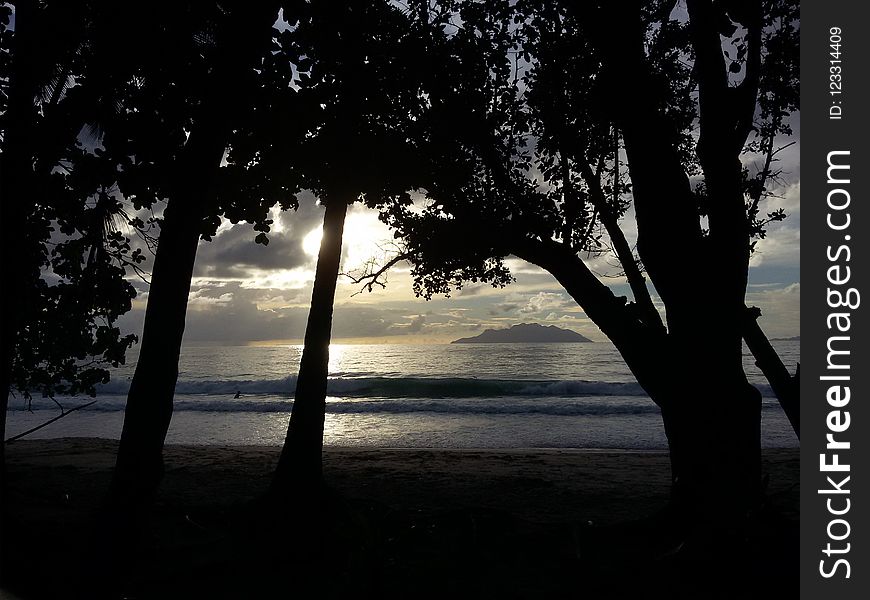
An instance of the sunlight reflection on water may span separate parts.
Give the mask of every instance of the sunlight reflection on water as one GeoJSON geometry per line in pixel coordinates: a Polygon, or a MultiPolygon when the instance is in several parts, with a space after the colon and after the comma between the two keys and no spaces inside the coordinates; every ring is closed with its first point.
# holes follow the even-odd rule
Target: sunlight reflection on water
{"type": "MultiPolygon", "coordinates": [[[[368,345],[332,344],[330,351],[331,380],[324,439],[327,445],[402,447],[524,447],[665,448],[660,414],[633,379],[612,345],[598,343],[534,345],[368,345]]],[[[240,444],[282,444],[288,423],[301,345],[185,347],[176,392],[174,416],[167,439],[169,443],[240,444]]],[[[122,428],[126,386],[135,363],[120,369],[95,406],[77,412],[36,433],[33,437],[91,436],[117,438],[122,428]]],[[[774,398],[764,400],[763,420],[764,444],[769,447],[797,447],[797,441],[774,398]]],[[[26,412],[18,399],[10,399],[8,432],[10,436],[46,421],[58,410],[49,400],[34,399],[34,413],[26,412]]],[[[775,342],[789,369],[799,360],[800,342],[775,342]]],[[[747,372],[751,380],[760,384],[764,381],[747,356],[747,372]]],[[[80,398],[60,398],[69,408],[86,401],[80,398]]]]}

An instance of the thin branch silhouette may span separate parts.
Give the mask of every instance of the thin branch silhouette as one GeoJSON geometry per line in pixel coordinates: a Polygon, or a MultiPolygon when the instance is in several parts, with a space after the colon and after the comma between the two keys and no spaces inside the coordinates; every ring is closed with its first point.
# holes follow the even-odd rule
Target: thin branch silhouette
{"type": "MultiPolygon", "coordinates": [[[[93,401],[80,405],[68,410],[61,408],[61,414],[41,424],[26,431],[11,437],[5,440],[5,444],[9,444],[39,430],[77,411],[95,404],[98,400],[93,400],[93,401]]],[[[56,404],[61,405],[55,401],[56,404]]]]}

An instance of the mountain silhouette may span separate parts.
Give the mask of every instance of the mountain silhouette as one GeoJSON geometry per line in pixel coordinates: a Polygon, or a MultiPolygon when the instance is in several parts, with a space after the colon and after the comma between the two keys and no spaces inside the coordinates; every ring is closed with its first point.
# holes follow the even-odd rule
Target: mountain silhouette
{"type": "Polygon", "coordinates": [[[529,324],[523,323],[504,329],[488,329],[477,336],[453,340],[453,344],[476,343],[586,343],[592,341],[587,338],[573,331],[553,326],[544,326],[533,323],[529,324]]]}

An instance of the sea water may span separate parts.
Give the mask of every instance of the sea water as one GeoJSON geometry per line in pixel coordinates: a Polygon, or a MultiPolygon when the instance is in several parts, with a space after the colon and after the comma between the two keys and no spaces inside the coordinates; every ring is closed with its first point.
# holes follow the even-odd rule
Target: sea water
{"type": "MultiPolygon", "coordinates": [[[[660,412],[632,377],[615,348],[610,343],[558,344],[331,345],[325,444],[343,446],[492,448],[593,448],[666,449],[660,412]]],[[[279,445],[283,442],[292,406],[301,346],[185,346],[182,354],[172,422],[167,438],[168,443],[279,445]]],[[[123,421],[123,410],[137,355],[134,349],[126,366],[114,372],[112,380],[98,390],[97,402],[28,436],[34,438],[85,436],[119,438],[123,421]]],[[[746,372],[763,394],[762,417],[763,444],[767,447],[795,447],[799,443],[763,376],[747,355],[746,372]]],[[[6,436],[12,436],[56,416],[61,410],[50,399],[34,398],[29,407],[22,399],[11,397],[6,436]]],[[[790,372],[799,360],[799,341],[773,341],[790,372]]],[[[66,410],[85,403],[91,398],[56,397],[66,410]]],[[[698,402],[705,401],[708,390],[697,389],[698,402]]]]}

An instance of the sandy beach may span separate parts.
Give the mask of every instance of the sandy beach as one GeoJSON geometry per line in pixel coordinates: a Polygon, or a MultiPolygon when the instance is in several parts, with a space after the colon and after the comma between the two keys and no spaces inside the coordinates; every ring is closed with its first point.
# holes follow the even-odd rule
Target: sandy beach
{"type": "MultiPolygon", "coordinates": [[[[651,533],[655,515],[667,502],[669,481],[667,454],[659,452],[573,450],[569,449],[481,450],[327,448],[324,459],[326,481],[342,500],[344,515],[335,521],[363,531],[370,550],[360,551],[369,574],[377,563],[376,581],[358,582],[358,594],[415,597],[450,591],[454,585],[471,585],[478,597],[549,597],[577,589],[577,577],[589,572],[585,586],[591,597],[621,597],[620,585],[635,585],[619,581],[623,567],[655,573],[654,560],[668,554],[651,533]],[[477,560],[486,566],[470,574],[461,570],[477,560]]],[[[51,597],[69,581],[84,577],[77,588],[99,581],[101,567],[80,554],[110,479],[117,442],[103,439],[74,438],[17,442],[8,446],[8,531],[4,532],[7,575],[20,598],[51,597]]],[[[147,526],[149,577],[134,574],[125,582],[134,597],[187,597],[184,585],[192,585],[207,597],[224,596],[194,582],[193,570],[228,561],[239,543],[233,525],[267,488],[280,449],[276,447],[167,446],[165,454],[166,474],[147,526]]],[[[789,554],[771,554],[796,543],[798,510],[798,450],[765,450],[770,519],[766,519],[758,556],[778,586],[791,586],[789,554]]]]}

